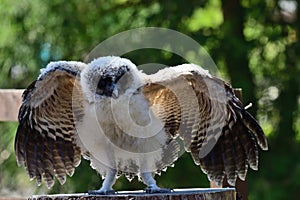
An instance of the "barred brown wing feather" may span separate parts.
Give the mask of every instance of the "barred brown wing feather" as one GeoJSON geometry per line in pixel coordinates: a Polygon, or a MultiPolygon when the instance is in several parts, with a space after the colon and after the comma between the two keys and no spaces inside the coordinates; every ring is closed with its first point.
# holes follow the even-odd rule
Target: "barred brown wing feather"
{"type": "MultiPolygon", "coordinates": [[[[36,179],[37,184],[41,184],[43,178],[49,188],[53,186],[56,177],[62,185],[66,179],[66,175],[72,176],[75,168],[79,165],[81,158],[81,151],[75,141],[76,137],[75,126],[75,117],[72,111],[73,102],[77,107],[82,109],[82,99],[79,98],[74,100],[72,94],[74,92],[80,93],[81,91],[79,84],[75,84],[77,80],[76,75],[81,72],[78,66],[64,68],[67,63],[56,63],[56,66],[48,66],[48,72],[40,77],[37,81],[33,82],[25,91],[23,95],[23,101],[19,113],[19,124],[15,140],[15,150],[17,161],[19,165],[24,165],[31,179],[36,179]],[[45,87],[53,87],[45,89],[49,92],[46,96],[42,91],[45,87]]],[[[76,95],[79,97],[82,95],[76,95]]]]}
{"type": "Polygon", "coordinates": [[[243,117],[243,121],[246,126],[254,135],[256,139],[259,146],[264,150],[268,150],[268,146],[266,138],[262,129],[259,125],[257,121],[247,112],[245,110],[243,117]]]}
{"type": "Polygon", "coordinates": [[[185,150],[191,152],[194,162],[200,165],[203,171],[207,174],[209,179],[221,185],[226,174],[229,185],[235,185],[237,177],[244,180],[249,166],[253,169],[257,169],[258,165],[258,150],[257,143],[263,150],[267,150],[267,141],[261,128],[257,122],[244,108],[242,104],[234,94],[233,90],[229,84],[219,79],[197,70],[189,70],[185,71],[177,66],[179,73],[168,76],[166,69],[160,79],[157,74],[143,89],[144,94],[155,115],[165,122],[165,128],[169,134],[173,137],[179,136],[183,139],[185,150]]]}
{"type": "Polygon", "coordinates": [[[180,114],[180,109],[173,109],[176,107],[173,105],[178,105],[177,99],[172,91],[159,84],[155,84],[147,85],[142,89],[146,98],[152,107],[152,110],[154,114],[165,122],[165,132],[167,132],[169,136],[167,142],[162,149],[162,159],[155,163],[157,171],[156,173],[160,174],[162,170],[166,170],[166,167],[171,166],[178,158],[178,154],[180,147],[177,141],[173,140],[173,137],[177,135],[178,127],[179,129],[181,115],[180,114]]]}

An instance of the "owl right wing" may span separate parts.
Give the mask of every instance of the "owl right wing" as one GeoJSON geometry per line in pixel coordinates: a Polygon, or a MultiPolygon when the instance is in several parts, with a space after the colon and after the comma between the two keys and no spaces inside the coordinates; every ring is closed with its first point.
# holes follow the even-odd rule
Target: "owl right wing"
{"type": "Polygon", "coordinates": [[[268,149],[266,139],[262,130],[258,123],[244,108],[240,100],[236,97],[232,88],[228,83],[211,75],[206,71],[200,67],[192,64],[187,64],[179,66],[167,68],[162,70],[155,74],[149,76],[145,79],[147,83],[143,88],[144,94],[154,114],[163,121],[165,125],[164,129],[170,136],[182,138],[186,152],[190,152],[195,163],[207,174],[209,179],[221,185],[226,174],[227,180],[230,185],[235,185],[237,177],[244,180],[246,176],[248,166],[253,169],[258,169],[258,145],[264,150],[268,149]]]}
{"type": "Polygon", "coordinates": [[[41,184],[42,177],[47,184],[48,188],[52,187],[56,177],[62,185],[66,179],[66,174],[72,176],[75,168],[79,165],[81,158],[81,150],[76,143],[75,139],[76,131],[75,126],[76,120],[80,120],[83,115],[83,99],[79,80],[82,69],[87,65],[79,62],[72,62],[60,61],[49,63],[46,68],[42,70],[40,75],[37,80],[30,84],[23,94],[22,99],[22,103],[19,112],[18,118],[19,124],[15,139],[15,152],[18,165],[24,165],[28,174],[31,179],[36,179],[37,185],[41,184]]]}

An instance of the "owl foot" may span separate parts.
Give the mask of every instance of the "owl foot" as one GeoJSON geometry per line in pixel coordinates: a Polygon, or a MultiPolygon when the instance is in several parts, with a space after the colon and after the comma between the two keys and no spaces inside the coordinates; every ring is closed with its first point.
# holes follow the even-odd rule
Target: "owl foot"
{"type": "Polygon", "coordinates": [[[145,188],[145,192],[149,194],[158,193],[168,193],[172,192],[172,190],[168,188],[150,187],[152,186],[145,188]]]}
{"type": "Polygon", "coordinates": [[[99,189],[101,190],[89,190],[88,193],[90,195],[109,195],[117,193],[113,190],[103,190],[99,189]]]}

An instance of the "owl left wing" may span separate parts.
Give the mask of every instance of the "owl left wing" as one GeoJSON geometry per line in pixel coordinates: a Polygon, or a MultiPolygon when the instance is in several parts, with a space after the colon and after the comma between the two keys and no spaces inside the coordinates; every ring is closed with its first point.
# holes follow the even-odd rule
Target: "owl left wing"
{"type": "Polygon", "coordinates": [[[193,159],[196,164],[200,165],[202,170],[207,174],[209,179],[221,185],[225,174],[227,175],[228,184],[234,185],[237,177],[244,180],[249,166],[253,169],[257,169],[258,165],[258,152],[257,143],[262,149],[267,150],[267,142],[263,132],[257,121],[245,110],[241,102],[234,94],[233,90],[229,84],[220,79],[214,77],[200,67],[192,64],[186,64],[180,66],[167,68],[162,70],[155,74],[149,76],[146,79],[147,84],[143,87],[143,92],[154,114],[165,123],[165,131],[173,137],[179,136],[183,139],[185,150],[191,153],[193,159]]]}
{"type": "Polygon", "coordinates": [[[74,173],[74,168],[79,165],[81,158],[81,151],[75,140],[76,136],[75,121],[82,117],[82,99],[83,99],[79,82],[79,77],[81,70],[85,67],[85,63],[60,61],[48,64],[46,68],[41,71],[41,75],[24,91],[18,117],[19,124],[15,139],[15,151],[18,165],[24,165],[28,174],[31,179],[36,179],[37,185],[41,184],[42,177],[46,181],[48,188],[53,187],[55,176],[62,185],[66,179],[66,174],[70,176],[74,173]]]}

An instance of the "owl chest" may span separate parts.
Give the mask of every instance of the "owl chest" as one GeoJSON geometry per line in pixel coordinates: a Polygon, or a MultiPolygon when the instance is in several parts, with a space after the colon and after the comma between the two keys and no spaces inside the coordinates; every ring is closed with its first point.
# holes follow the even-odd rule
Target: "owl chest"
{"type": "Polygon", "coordinates": [[[153,166],[162,159],[162,152],[168,140],[168,137],[165,133],[163,123],[152,115],[147,104],[139,103],[139,101],[132,103],[124,101],[119,102],[111,102],[105,106],[101,105],[90,105],[86,107],[84,120],[80,128],[80,134],[83,146],[90,154],[94,164],[100,173],[102,168],[99,163],[104,163],[112,168],[118,168],[119,171],[127,171],[128,163],[134,164],[139,169],[130,169],[131,172],[144,171],[152,171],[153,166]],[[144,158],[150,161],[146,166],[144,158]]]}
{"type": "Polygon", "coordinates": [[[143,131],[141,130],[151,124],[152,118],[149,106],[147,102],[142,95],[124,95],[116,99],[110,99],[104,102],[100,102],[96,104],[94,110],[96,110],[97,119],[100,125],[107,127],[104,129],[119,129],[125,133],[132,132],[131,134],[135,134],[138,131],[143,131]]]}

